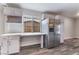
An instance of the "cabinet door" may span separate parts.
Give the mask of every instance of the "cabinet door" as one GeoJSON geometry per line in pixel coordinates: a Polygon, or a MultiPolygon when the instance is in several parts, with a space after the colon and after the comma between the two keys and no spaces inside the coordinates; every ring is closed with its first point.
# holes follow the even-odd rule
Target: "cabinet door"
{"type": "Polygon", "coordinates": [[[20,52],[20,41],[19,37],[15,37],[14,39],[14,37],[10,39],[9,39],[8,43],[9,41],[8,45],[9,47],[8,46],[9,50],[9,54],[17,53],[20,52]]]}
{"type": "Polygon", "coordinates": [[[4,7],[4,14],[6,15],[10,15],[14,16],[14,8],[8,7],[4,7]]]}
{"type": "Polygon", "coordinates": [[[18,8],[6,7],[4,7],[4,14],[6,15],[17,16],[22,16],[22,10],[18,8]]]}
{"type": "Polygon", "coordinates": [[[17,16],[22,16],[22,10],[17,8],[14,8],[14,15],[17,16]]]}
{"type": "Polygon", "coordinates": [[[1,43],[1,54],[5,54],[3,55],[8,54],[8,40],[6,38],[2,38],[1,43]]]}

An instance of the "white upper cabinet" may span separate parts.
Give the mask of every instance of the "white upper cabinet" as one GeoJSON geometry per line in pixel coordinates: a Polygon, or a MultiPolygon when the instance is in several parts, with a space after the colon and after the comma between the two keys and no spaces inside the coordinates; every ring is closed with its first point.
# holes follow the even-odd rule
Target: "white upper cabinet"
{"type": "Polygon", "coordinates": [[[9,7],[4,7],[4,15],[16,16],[22,16],[22,9],[9,7]]]}

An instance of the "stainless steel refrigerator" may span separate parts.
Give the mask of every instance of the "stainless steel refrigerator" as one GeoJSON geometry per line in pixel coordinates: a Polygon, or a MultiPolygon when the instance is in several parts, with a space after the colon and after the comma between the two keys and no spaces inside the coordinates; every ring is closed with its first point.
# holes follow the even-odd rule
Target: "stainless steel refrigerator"
{"type": "Polygon", "coordinates": [[[61,24],[61,20],[59,19],[55,20],[57,19],[46,19],[42,21],[42,32],[46,33],[45,39],[44,42],[44,46],[45,48],[49,48],[58,47],[60,44],[60,33],[61,35],[60,30],[61,24]]]}

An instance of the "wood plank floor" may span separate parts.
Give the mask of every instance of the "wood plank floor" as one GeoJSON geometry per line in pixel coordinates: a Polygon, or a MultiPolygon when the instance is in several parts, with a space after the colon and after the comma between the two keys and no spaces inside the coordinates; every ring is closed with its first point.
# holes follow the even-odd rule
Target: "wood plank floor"
{"type": "Polygon", "coordinates": [[[79,39],[68,39],[70,40],[65,40],[64,44],[63,44],[58,47],[50,49],[44,49],[46,48],[42,49],[41,50],[40,45],[38,45],[26,47],[21,48],[21,52],[15,55],[79,55],[79,39]]]}

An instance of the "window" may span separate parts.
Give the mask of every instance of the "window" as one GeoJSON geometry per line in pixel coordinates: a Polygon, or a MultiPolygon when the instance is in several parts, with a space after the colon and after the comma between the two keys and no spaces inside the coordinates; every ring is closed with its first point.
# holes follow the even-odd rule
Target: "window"
{"type": "Polygon", "coordinates": [[[34,24],[33,27],[33,31],[36,32],[40,32],[40,23],[35,21],[32,23],[34,24]]]}
{"type": "Polygon", "coordinates": [[[24,24],[24,32],[32,32],[33,30],[33,28],[32,21],[25,21],[24,24]]]}
{"type": "Polygon", "coordinates": [[[26,18],[24,22],[23,21],[24,25],[24,32],[40,32],[40,19],[34,18],[26,18]]]}

